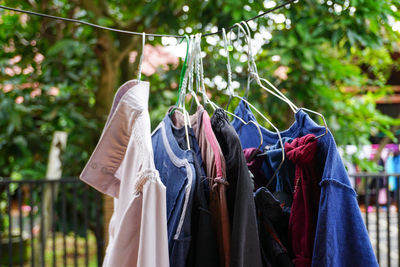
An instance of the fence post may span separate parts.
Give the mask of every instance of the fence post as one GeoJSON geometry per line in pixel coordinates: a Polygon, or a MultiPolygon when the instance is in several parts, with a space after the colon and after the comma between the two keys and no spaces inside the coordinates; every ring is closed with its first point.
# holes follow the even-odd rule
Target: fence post
{"type": "MultiPolygon", "coordinates": [[[[46,179],[53,180],[60,180],[62,173],[62,154],[65,150],[67,139],[67,133],[60,131],[56,131],[53,136],[53,137],[50,149],[46,173],[46,179]]],[[[44,241],[35,252],[35,258],[37,262],[38,266],[45,266],[44,261],[45,259],[40,256],[40,251],[46,249],[46,242],[51,223],[50,210],[52,206],[50,202],[55,201],[58,191],[58,184],[53,185],[54,187],[53,195],[55,198],[52,200],[51,183],[43,187],[42,197],[43,205],[43,211],[42,209],[44,219],[43,228],[41,231],[43,231],[44,241]]]]}

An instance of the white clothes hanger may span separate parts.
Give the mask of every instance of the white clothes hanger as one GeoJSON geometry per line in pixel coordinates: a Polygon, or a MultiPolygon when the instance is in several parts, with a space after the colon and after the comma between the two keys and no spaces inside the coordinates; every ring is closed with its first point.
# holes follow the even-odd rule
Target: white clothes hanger
{"type": "Polygon", "coordinates": [[[146,33],[144,31],[142,34],[142,47],[141,56],[140,56],[138,69],[137,80],[140,81],[141,79],[142,66],[143,62],[144,54],[145,44],[145,40],[146,36],[145,38],[146,33]]]}
{"type": "Polygon", "coordinates": [[[191,35],[190,38],[186,39],[188,43],[188,54],[187,59],[189,63],[188,64],[189,68],[186,68],[186,70],[182,81],[182,85],[176,108],[181,110],[184,118],[184,122],[185,132],[188,149],[189,150],[191,150],[189,135],[188,127],[191,127],[190,123],[191,124],[188,112],[186,111],[185,102],[186,93],[186,89],[188,82],[188,78],[190,70],[191,62],[193,58],[191,52],[192,54],[193,40],[193,35],[191,35]]]}
{"type": "MultiPolygon", "coordinates": [[[[227,61],[228,83],[228,90],[227,90],[230,94],[232,96],[240,99],[259,114],[264,120],[268,122],[268,123],[276,132],[278,136],[280,144],[283,148],[283,142],[279,131],[277,127],[268,119],[256,108],[244,98],[236,94],[235,93],[231,84],[232,84],[231,75],[232,77],[231,71],[231,67],[229,57],[228,42],[226,36],[226,32],[224,28],[222,28],[224,43],[224,47],[227,57],[227,61]]],[[[285,158],[285,154],[283,150],[282,153],[282,160],[280,164],[276,170],[271,178],[272,179],[274,179],[283,163],[285,158]]],[[[261,137],[261,142],[257,150],[262,146],[263,141],[262,134],[260,128],[260,127],[257,123],[253,121],[248,121],[253,123],[257,128],[261,137]]],[[[251,160],[255,155],[255,154],[250,156],[251,160]]],[[[249,42],[248,45],[250,45],[249,42]]]]}
{"type": "MultiPolygon", "coordinates": [[[[193,79],[194,73],[194,67],[196,62],[198,58],[198,53],[200,53],[197,43],[201,37],[200,38],[198,33],[194,36],[194,40],[192,44],[191,51],[191,58],[189,68],[189,78],[188,91],[192,97],[192,99],[194,99],[198,107],[199,106],[201,105],[200,102],[197,97],[196,93],[193,89],[193,83],[194,77],[193,79]]],[[[199,85],[198,84],[196,80],[196,83],[197,89],[199,85]]]]}
{"type": "MultiPolygon", "coordinates": [[[[198,88],[202,94],[204,101],[210,105],[213,108],[214,112],[217,108],[221,109],[223,109],[209,99],[206,93],[204,79],[204,71],[202,62],[201,49],[201,32],[200,34],[196,34],[197,39],[195,40],[195,44],[197,47],[197,56],[196,60],[197,64],[196,69],[196,75],[199,79],[200,88],[198,88]]],[[[226,110],[224,110],[226,113],[234,117],[240,121],[245,125],[252,124],[254,124],[258,130],[258,131],[260,138],[260,146],[256,149],[258,150],[262,145],[263,141],[263,137],[261,131],[258,124],[252,120],[248,122],[245,121],[237,115],[226,110]]],[[[249,159],[250,160],[252,159],[252,155],[249,159]]]]}
{"type": "Polygon", "coordinates": [[[207,95],[205,88],[204,75],[204,70],[201,52],[201,38],[202,34],[200,32],[198,35],[198,42],[196,42],[196,44],[198,48],[199,53],[198,54],[198,60],[196,66],[196,70],[198,78],[199,76],[200,82],[200,92],[201,92],[204,104],[208,104],[212,107],[214,111],[218,108],[220,108],[215,103],[211,101],[207,95]]]}
{"type": "MultiPolygon", "coordinates": [[[[264,79],[270,85],[272,85],[273,91],[263,85],[259,76],[258,73],[257,67],[255,63],[252,51],[251,38],[251,34],[250,30],[248,26],[245,22],[242,21],[241,23],[235,23],[239,30],[243,33],[248,44],[248,52],[247,50],[248,58],[248,65],[250,77],[255,80],[260,87],[271,94],[275,96],[281,100],[287,103],[294,113],[299,109],[279,90],[268,81],[264,79]],[[242,23],[244,24],[247,30],[247,31],[242,27],[242,23]]],[[[247,90],[248,91],[249,89],[249,84],[247,90]]]]}
{"type": "MultiPolygon", "coordinates": [[[[323,121],[325,129],[324,133],[314,138],[318,139],[324,136],[328,133],[328,127],[326,121],[324,117],[321,113],[305,108],[299,108],[291,101],[278,89],[270,82],[266,79],[259,77],[257,69],[253,55],[252,56],[251,43],[248,46],[248,60],[250,60],[250,66],[251,64],[250,72],[257,82],[260,87],[287,103],[292,110],[297,113],[300,109],[317,115],[321,117],[323,121]],[[262,85],[261,81],[263,81],[269,85],[275,92],[272,91],[262,85]]],[[[242,21],[240,24],[236,23],[239,29],[241,29],[245,35],[247,40],[251,42],[251,34],[250,29],[246,21],[242,21]],[[244,30],[241,24],[245,25],[247,31],[244,30]]]]}

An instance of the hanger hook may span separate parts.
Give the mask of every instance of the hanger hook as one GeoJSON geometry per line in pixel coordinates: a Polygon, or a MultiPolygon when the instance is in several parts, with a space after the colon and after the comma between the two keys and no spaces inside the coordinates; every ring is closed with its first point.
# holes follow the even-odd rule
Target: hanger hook
{"type": "MultiPolygon", "coordinates": [[[[188,56],[189,54],[189,47],[190,39],[188,35],[186,34],[185,33],[184,38],[181,39],[180,44],[182,41],[186,41],[187,46],[185,58],[183,64],[180,75],[180,78],[178,92],[178,98],[176,102],[176,106],[180,106],[179,105],[181,101],[181,93],[184,77],[186,72],[188,56]]],[[[174,110],[174,108],[171,112],[171,115],[174,110]]]]}
{"type": "Polygon", "coordinates": [[[194,37],[195,36],[191,35],[187,37],[188,44],[187,47],[187,51],[183,70],[182,68],[183,74],[181,71],[181,78],[182,80],[180,90],[180,100],[179,105],[184,105],[187,89],[187,87],[190,82],[190,78],[189,78],[191,70],[192,65],[193,39],[194,37]]]}
{"type": "MultiPolygon", "coordinates": [[[[246,21],[242,21],[238,26],[243,32],[247,32],[245,34],[247,37],[249,41],[248,59],[249,69],[249,73],[252,79],[255,79],[259,85],[259,86],[265,90],[283,101],[287,103],[294,113],[296,113],[298,109],[297,106],[294,105],[292,101],[291,101],[279,90],[270,82],[266,79],[262,78],[259,77],[257,67],[252,53],[251,42],[251,30],[246,21]],[[269,89],[262,85],[261,81],[263,81],[267,83],[272,89],[272,90],[269,89]],[[243,24],[246,29],[246,30],[240,25],[243,24]]],[[[249,92],[249,85],[246,90],[245,95],[247,96],[249,92]]],[[[250,81],[249,79],[248,82],[250,81]]]]}
{"type": "Polygon", "coordinates": [[[228,83],[227,88],[230,95],[231,95],[235,92],[233,92],[232,83],[232,73],[230,61],[229,51],[228,46],[228,42],[225,28],[222,28],[223,37],[224,45],[224,49],[226,53],[227,61],[226,67],[227,65],[228,83]]]}
{"type": "Polygon", "coordinates": [[[228,78],[227,87],[227,91],[229,95],[229,99],[225,109],[228,110],[230,104],[232,99],[232,97],[234,94],[234,90],[232,86],[232,73],[230,61],[230,57],[229,53],[228,42],[225,28],[222,28],[222,32],[224,44],[224,49],[226,53],[227,61],[227,65],[226,63],[227,69],[228,78]]]}
{"type": "MultiPolygon", "coordinates": [[[[243,24],[245,28],[245,35],[247,36],[248,46],[248,58],[247,58],[249,77],[248,75],[247,85],[245,93],[245,97],[247,98],[250,90],[250,84],[253,79],[256,79],[255,75],[258,75],[258,71],[254,60],[252,46],[252,41],[251,32],[249,27],[246,21],[241,21],[240,24],[241,25],[243,24]]],[[[244,31],[243,27],[241,29],[244,31]]]]}
{"type": "Polygon", "coordinates": [[[139,80],[140,82],[141,78],[142,66],[144,56],[145,42],[146,36],[145,38],[146,33],[144,31],[142,34],[142,50],[139,62],[139,67],[137,80],[139,80]]]}
{"type": "Polygon", "coordinates": [[[249,75],[248,76],[247,85],[245,93],[245,95],[246,99],[249,91],[250,85],[251,80],[255,77],[253,77],[255,72],[257,72],[257,70],[254,70],[254,65],[256,65],[251,63],[254,61],[254,60],[252,56],[251,41],[251,34],[249,33],[247,25],[245,26],[247,30],[245,30],[241,24],[245,22],[243,21],[239,23],[235,23],[234,26],[238,27],[238,40],[239,38],[239,33],[242,32],[246,40],[248,48],[247,51],[247,55],[248,71],[249,75]]]}

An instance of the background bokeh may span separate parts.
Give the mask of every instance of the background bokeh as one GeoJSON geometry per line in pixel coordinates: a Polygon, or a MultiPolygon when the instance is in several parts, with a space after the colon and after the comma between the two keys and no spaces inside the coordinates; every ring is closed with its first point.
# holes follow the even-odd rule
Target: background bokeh
{"type": "MultiPolygon", "coordinates": [[[[115,33],[77,24],[0,10],[0,177],[42,179],[45,175],[48,152],[54,130],[68,131],[68,141],[63,160],[63,176],[78,176],[89,157],[99,137],[111,104],[113,95],[119,85],[136,77],[142,37],[115,33]]],[[[323,113],[339,146],[369,144],[374,136],[386,136],[397,142],[394,133],[400,120],[382,114],[376,107],[377,100],[393,95],[392,85],[399,84],[400,48],[400,0],[343,0],[300,0],[251,23],[254,41],[253,50],[260,76],[269,79],[298,106],[310,108],[323,113]]],[[[197,1],[75,0],[71,1],[61,0],[1,0],[0,4],[64,17],[80,19],[105,26],[146,33],[184,34],[205,33],[233,25],[281,3],[276,1],[235,0],[223,1],[197,1]]],[[[179,77],[186,46],[173,38],[146,38],[146,44],[143,80],[151,81],[149,106],[153,129],[162,118],[170,105],[176,102],[179,77]]],[[[226,88],[226,60],[221,36],[216,35],[203,38],[202,45],[207,90],[213,101],[223,106],[227,103],[226,88]]],[[[293,114],[286,104],[252,83],[248,99],[282,130],[293,122],[293,114]]],[[[237,30],[231,35],[234,49],[230,53],[235,91],[244,96],[247,80],[247,47],[243,37],[237,38],[237,30]]],[[[362,161],[357,163],[366,171],[377,171],[375,163],[362,161]]],[[[234,100],[229,108],[232,112],[239,101],[234,100]]],[[[360,161],[355,153],[351,160],[360,161]]]]}

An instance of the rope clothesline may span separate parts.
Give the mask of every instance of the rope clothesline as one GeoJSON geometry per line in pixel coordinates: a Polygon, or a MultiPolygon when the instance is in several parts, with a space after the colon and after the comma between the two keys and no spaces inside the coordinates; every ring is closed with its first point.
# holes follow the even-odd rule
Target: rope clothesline
{"type": "MultiPolygon", "coordinates": [[[[1,9],[9,10],[26,14],[44,17],[52,19],[67,21],[68,22],[77,23],[97,28],[125,34],[138,35],[142,36],[144,34],[141,32],[137,32],[118,29],[102,26],[92,23],[80,20],[74,19],[55,16],[36,12],[19,9],[0,5],[1,9]]],[[[299,0],[289,0],[285,2],[249,19],[244,21],[247,22],[260,18],[267,14],[277,10],[289,4],[299,0]]],[[[184,35],[164,34],[150,33],[146,33],[145,36],[160,37],[167,37],[184,38],[184,35]]],[[[214,35],[222,33],[222,29],[217,31],[203,34],[202,37],[214,35]]],[[[238,26],[234,25],[227,28],[226,31],[228,31],[238,26]]]]}

